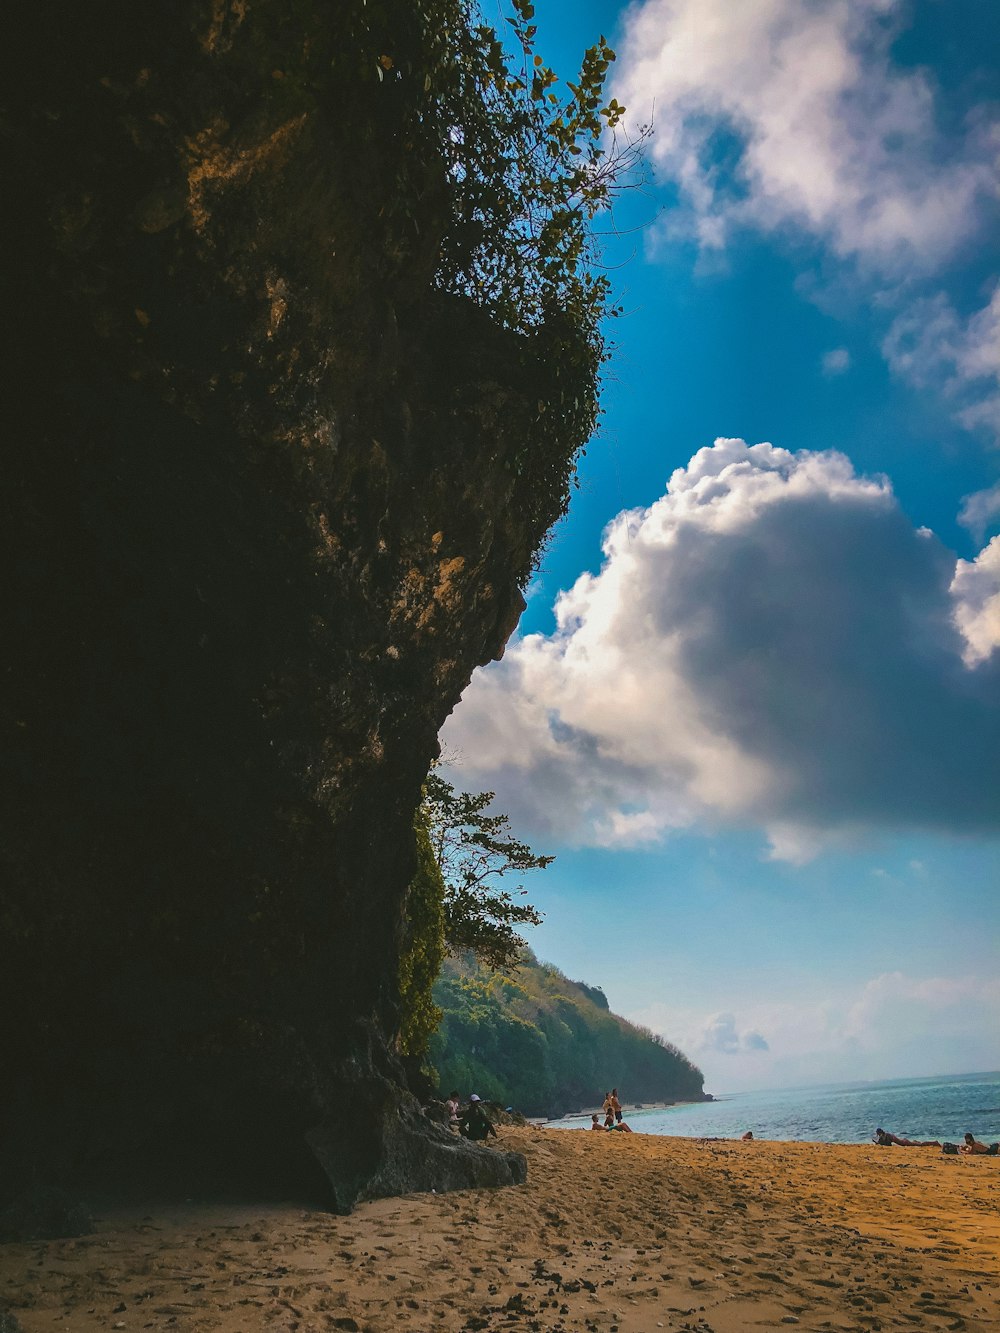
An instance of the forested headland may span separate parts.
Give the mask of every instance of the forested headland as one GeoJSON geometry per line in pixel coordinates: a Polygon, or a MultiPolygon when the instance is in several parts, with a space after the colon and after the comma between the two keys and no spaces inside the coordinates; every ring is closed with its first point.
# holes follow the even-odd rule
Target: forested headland
{"type": "Polygon", "coordinates": [[[514,971],[496,971],[480,963],[470,953],[447,959],[432,994],[443,1015],[430,1044],[429,1057],[444,1093],[454,1087],[465,1097],[472,1091],[532,1116],[556,1116],[600,1103],[612,1084],[628,1102],[696,1101],[705,1098],[702,1073],[681,1051],[655,1034],[612,1013],[602,990],[570,979],[525,948],[514,971]]]}

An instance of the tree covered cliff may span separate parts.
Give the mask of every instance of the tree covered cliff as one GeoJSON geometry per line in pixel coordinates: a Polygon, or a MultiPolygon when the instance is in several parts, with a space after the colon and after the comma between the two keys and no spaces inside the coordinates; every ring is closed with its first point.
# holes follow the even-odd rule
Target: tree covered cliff
{"type": "Polygon", "coordinates": [[[616,1086],[628,1101],[696,1101],[704,1096],[702,1073],[675,1046],[611,1013],[602,992],[572,980],[525,949],[515,972],[496,972],[476,962],[470,954],[447,960],[433,993],[443,1017],[428,1050],[444,1094],[454,1087],[465,1097],[472,1091],[490,1100],[512,1105],[525,1114],[554,1116],[601,1103],[609,1087],[616,1086]]]}

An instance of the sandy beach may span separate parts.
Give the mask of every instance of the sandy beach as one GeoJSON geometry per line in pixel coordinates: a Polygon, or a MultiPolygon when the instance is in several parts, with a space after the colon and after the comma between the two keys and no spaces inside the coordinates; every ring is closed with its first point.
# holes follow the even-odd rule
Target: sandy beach
{"type": "Polygon", "coordinates": [[[654,1333],[657,1329],[720,1333],[798,1326],[805,1330],[956,1329],[992,1333],[1000,1326],[1000,1158],[946,1158],[933,1149],[880,1149],[873,1146],[720,1142],[527,1128],[501,1130],[500,1145],[526,1152],[529,1183],[514,1189],[413,1196],[364,1204],[350,1217],[334,1217],[290,1204],[156,1204],[99,1216],[95,1234],[80,1239],[5,1246],[0,1257],[0,1300],[27,1330],[279,1330],[446,1331],[523,1329],[538,1333],[654,1333]]]}

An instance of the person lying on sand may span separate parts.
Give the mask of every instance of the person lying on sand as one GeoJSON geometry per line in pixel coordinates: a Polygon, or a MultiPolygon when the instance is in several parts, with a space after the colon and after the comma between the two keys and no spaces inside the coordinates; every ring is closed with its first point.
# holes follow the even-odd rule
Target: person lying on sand
{"type": "Polygon", "coordinates": [[[998,1155],[1000,1151],[1000,1144],[996,1143],[987,1145],[977,1140],[972,1133],[965,1133],[964,1138],[964,1143],[959,1146],[959,1151],[964,1154],[981,1155],[998,1155]]]}
{"type": "Polygon", "coordinates": [[[873,1142],[880,1146],[916,1146],[925,1147],[930,1146],[941,1147],[940,1142],[936,1140],[930,1141],[919,1141],[896,1135],[878,1127],[873,1136],[873,1142]]]}
{"type": "MultiPolygon", "coordinates": [[[[619,1131],[629,1133],[633,1132],[627,1124],[621,1119],[616,1123],[616,1114],[613,1110],[609,1109],[605,1118],[603,1128],[608,1131],[619,1131]]],[[[596,1125],[591,1127],[597,1127],[596,1125]]]]}

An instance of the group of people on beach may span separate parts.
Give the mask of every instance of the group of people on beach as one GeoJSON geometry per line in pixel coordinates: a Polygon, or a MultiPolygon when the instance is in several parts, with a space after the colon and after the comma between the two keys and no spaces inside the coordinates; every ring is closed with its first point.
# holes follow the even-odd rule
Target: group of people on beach
{"type": "MultiPolygon", "coordinates": [[[[633,1131],[623,1118],[622,1106],[619,1097],[617,1088],[612,1088],[610,1092],[606,1092],[603,1107],[603,1123],[599,1112],[592,1113],[592,1122],[590,1127],[591,1131],[599,1131],[632,1133],[633,1131]]],[[[740,1138],[745,1142],[751,1142],[754,1138],[752,1131],[747,1130],[740,1138]]]]}
{"type": "Polygon", "coordinates": [[[449,1119],[449,1127],[472,1141],[484,1143],[490,1136],[497,1137],[496,1129],[483,1108],[482,1101],[478,1094],[472,1093],[464,1110],[457,1090],[453,1090],[446,1100],[445,1105],[449,1119]]]}
{"type": "Polygon", "coordinates": [[[592,1119],[591,1130],[617,1131],[627,1133],[632,1133],[631,1128],[624,1122],[622,1108],[617,1088],[613,1088],[610,1092],[606,1092],[603,1105],[604,1119],[602,1124],[599,1112],[592,1113],[592,1119]]]}
{"type": "MultiPolygon", "coordinates": [[[[450,1128],[472,1141],[485,1142],[490,1136],[497,1137],[496,1129],[483,1107],[481,1098],[475,1093],[471,1094],[464,1108],[457,1090],[453,1090],[445,1102],[450,1128]]],[[[938,1147],[945,1153],[971,1155],[1000,1155],[1000,1143],[984,1144],[968,1131],[964,1136],[964,1141],[958,1145],[937,1140],[917,1140],[888,1131],[879,1126],[872,1136],[872,1141],[879,1146],[922,1147],[938,1147]]],[[[591,1131],[632,1133],[630,1126],[624,1121],[622,1107],[617,1088],[612,1088],[605,1096],[603,1104],[603,1121],[599,1111],[592,1114],[591,1131]]],[[[743,1141],[753,1142],[753,1131],[748,1131],[741,1136],[743,1141]]]]}
{"type": "Polygon", "coordinates": [[[998,1155],[1000,1151],[1000,1143],[986,1144],[976,1139],[970,1131],[965,1134],[963,1143],[959,1145],[933,1140],[916,1140],[886,1131],[881,1127],[877,1127],[872,1140],[879,1146],[926,1147],[937,1147],[950,1154],[959,1153],[969,1155],[998,1155]]]}

